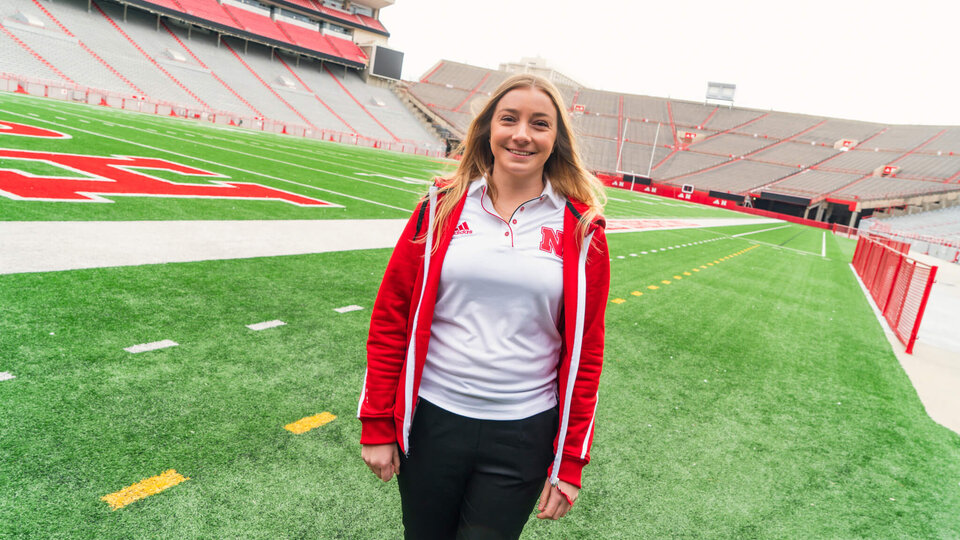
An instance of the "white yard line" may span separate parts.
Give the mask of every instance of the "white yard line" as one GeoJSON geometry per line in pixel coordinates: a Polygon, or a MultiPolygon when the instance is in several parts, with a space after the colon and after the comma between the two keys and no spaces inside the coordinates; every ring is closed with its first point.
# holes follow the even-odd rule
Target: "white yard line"
{"type": "Polygon", "coordinates": [[[125,351],[134,354],[155,350],[178,346],[179,344],[171,340],[167,339],[160,341],[140,344],[124,348],[125,351]]]}
{"type": "MultiPolygon", "coordinates": [[[[397,210],[407,213],[412,211],[408,208],[403,208],[351,195],[294,181],[209,160],[129,140],[79,128],[75,126],[63,124],[47,120],[40,120],[46,123],[92,135],[126,143],[145,148],[221,167],[238,171],[245,173],[324,192],[351,199],[397,210]]],[[[26,117],[26,115],[0,109],[2,111],[15,116],[26,117]]],[[[366,181],[370,183],[384,187],[390,187],[383,184],[366,181]]],[[[206,145],[217,149],[221,148],[214,145],[206,145]]],[[[353,180],[364,181],[351,177],[345,177],[353,180]]],[[[324,172],[314,169],[308,169],[317,172],[324,172]]],[[[346,176],[334,173],[330,173],[339,176],[346,176]]]]}
{"type": "Polygon", "coordinates": [[[259,331],[280,326],[286,325],[286,323],[280,320],[273,320],[247,325],[246,326],[249,330],[259,331]]]}
{"type": "Polygon", "coordinates": [[[790,226],[789,224],[773,228],[756,231],[752,231],[740,234],[732,235],[732,237],[738,237],[770,231],[785,228],[790,226]]]}
{"type": "Polygon", "coordinates": [[[822,237],[821,256],[825,258],[825,232],[824,230],[822,237]]]}

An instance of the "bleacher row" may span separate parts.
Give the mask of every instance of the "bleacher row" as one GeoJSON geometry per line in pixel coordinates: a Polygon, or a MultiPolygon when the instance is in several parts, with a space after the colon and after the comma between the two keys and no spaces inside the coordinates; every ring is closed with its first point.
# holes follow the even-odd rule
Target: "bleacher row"
{"type": "MultiPolygon", "coordinates": [[[[743,194],[766,191],[809,199],[814,203],[827,198],[868,201],[960,190],[960,127],[912,126],[890,125],[771,111],[763,111],[580,88],[561,87],[590,167],[599,172],[648,174],[655,181],[674,185],[693,184],[697,189],[743,194]],[[897,168],[888,175],[875,175],[877,169],[889,166],[897,168]],[[848,147],[837,146],[839,141],[851,141],[848,147]]],[[[476,109],[508,74],[442,59],[418,81],[409,83],[409,93],[463,136],[472,118],[471,107],[476,109]]]]}
{"type": "Polygon", "coordinates": [[[130,3],[149,8],[165,15],[204,25],[208,25],[217,30],[231,31],[243,37],[261,41],[269,45],[276,45],[314,54],[321,58],[341,61],[353,67],[361,68],[367,63],[367,55],[352,41],[331,35],[322,34],[317,26],[298,21],[273,20],[268,12],[246,4],[219,3],[215,0],[131,0],[130,3]]]}
{"type": "Polygon", "coordinates": [[[947,260],[955,263],[960,262],[960,205],[915,214],[864,220],[860,222],[860,231],[864,233],[877,234],[908,241],[911,245],[911,249],[947,260]]]}
{"type": "Polygon", "coordinates": [[[410,143],[439,149],[443,147],[390,89],[368,85],[351,70],[303,57],[297,57],[231,37],[221,37],[193,26],[192,30],[138,9],[127,9],[125,23],[121,5],[96,0],[88,13],[85,0],[59,0],[52,2],[33,0],[6,0],[0,7],[0,71],[66,86],[97,89],[123,96],[142,96],[190,108],[249,119],[264,119],[313,130],[337,132],[372,140],[410,143]]]}

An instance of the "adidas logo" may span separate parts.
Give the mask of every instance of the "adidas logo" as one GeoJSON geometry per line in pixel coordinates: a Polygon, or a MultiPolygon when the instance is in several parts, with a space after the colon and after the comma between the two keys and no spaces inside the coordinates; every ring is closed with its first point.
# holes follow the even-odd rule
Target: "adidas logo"
{"type": "Polygon", "coordinates": [[[466,221],[465,221],[456,227],[454,232],[454,236],[458,235],[469,234],[473,234],[473,231],[469,227],[466,221]]]}

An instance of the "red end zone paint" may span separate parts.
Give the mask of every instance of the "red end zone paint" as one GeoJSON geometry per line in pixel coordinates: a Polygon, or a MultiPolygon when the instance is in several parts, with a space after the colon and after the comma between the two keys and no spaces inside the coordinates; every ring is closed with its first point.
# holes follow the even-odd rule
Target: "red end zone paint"
{"type": "Polygon", "coordinates": [[[45,162],[71,171],[83,173],[88,178],[42,177],[11,169],[0,169],[0,195],[17,200],[86,202],[114,202],[100,196],[136,196],[275,200],[301,206],[339,206],[332,203],[253,183],[215,181],[215,185],[176,183],[157,178],[131,169],[150,169],[172,172],[183,175],[225,179],[229,177],[157,158],[118,156],[107,157],[4,149],[0,149],[0,157],[45,162]]]}
{"type": "Polygon", "coordinates": [[[41,138],[49,138],[70,139],[70,135],[55,131],[23,124],[6,121],[0,121],[0,135],[8,135],[23,136],[41,138]]]}

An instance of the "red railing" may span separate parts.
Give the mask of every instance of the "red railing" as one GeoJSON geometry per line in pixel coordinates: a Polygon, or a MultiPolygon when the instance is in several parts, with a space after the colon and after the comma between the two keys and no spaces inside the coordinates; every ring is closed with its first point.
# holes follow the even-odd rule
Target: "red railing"
{"type": "Polygon", "coordinates": [[[853,267],[894,333],[905,346],[907,354],[912,354],[920,325],[938,267],[920,263],[906,256],[909,244],[885,238],[860,235],[852,262],[853,267]]]}

